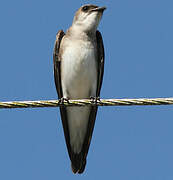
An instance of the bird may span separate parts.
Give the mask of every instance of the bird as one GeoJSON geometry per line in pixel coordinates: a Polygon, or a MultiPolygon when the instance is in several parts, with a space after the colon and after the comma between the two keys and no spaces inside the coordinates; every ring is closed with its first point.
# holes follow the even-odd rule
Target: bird
{"type": "MultiPolygon", "coordinates": [[[[97,101],[99,98],[103,79],[104,67],[104,48],[103,41],[101,33],[97,29],[97,28],[102,17],[104,11],[107,7],[101,7],[94,5],[90,4],[86,4],[81,7],[76,11],[72,24],[69,29],[68,28],[65,34],[63,30],[59,30],[56,36],[55,44],[53,52],[54,75],[54,79],[58,97],[62,102],[75,99],[93,99],[97,101]]],[[[60,106],[60,111],[66,144],[70,160],[71,160],[71,166],[72,172],[80,174],[84,172],[86,164],[86,160],[90,144],[95,123],[98,106],[88,106],[80,107],[74,106],[70,107],[60,106]]]]}

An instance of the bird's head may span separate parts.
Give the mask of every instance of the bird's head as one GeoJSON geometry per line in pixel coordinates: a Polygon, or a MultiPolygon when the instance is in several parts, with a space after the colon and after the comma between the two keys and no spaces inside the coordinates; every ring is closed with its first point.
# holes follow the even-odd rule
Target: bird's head
{"type": "Polygon", "coordinates": [[[73,24],[71,25],[75,26],[79,26],[77,27],[82,29],[82,30],[87,32],[88,31],[96,31],[97,27],[98,26],[102,16],[103,12],[106,8],[107,7],[99,7],[95,5],[88,4],[83,6],[78,9],[73,20],[73,24]]]}

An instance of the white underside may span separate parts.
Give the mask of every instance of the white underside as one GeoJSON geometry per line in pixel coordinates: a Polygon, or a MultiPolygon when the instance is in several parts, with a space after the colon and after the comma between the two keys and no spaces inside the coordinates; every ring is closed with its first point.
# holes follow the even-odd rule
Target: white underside
{"type": "MultiPolygon", "coordinates": [[[[83,42],[73,41],[73,46],[69,40],[67,45],[64,52],[63,52],[61,68],[62,69],[61,74],[63,97],[71,99],[75,99],[90,98],[90,96],[96,96],[97,77],[96,64],[94,50],[93,46],[87,42],[83,42]]],[[[69,129],[70,139],[70,143],[72,148],[75,153],[79,153],[81,150],[86,132],[90,111],[90,107],[67,107],[67,114],[69,129]]]]}

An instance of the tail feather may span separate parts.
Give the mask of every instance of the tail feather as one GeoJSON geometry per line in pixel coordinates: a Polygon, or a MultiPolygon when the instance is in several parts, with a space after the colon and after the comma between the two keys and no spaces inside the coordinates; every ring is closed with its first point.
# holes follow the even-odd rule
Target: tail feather
{"type": "Polygon", "coordinates": [[[86,159],[82,161],[82,164],[78,172],[80,174],[82,174],[84,172],[86,164],[86,159]]]}
{"type": "Polygon", "coordinates": [[[73,158],[71,160],[71,166],[73,173],[77,173],[82,174],[84,172],[86,164],[86,159],[84,159],[81,153],[79,154],[73,154],[73,158]]]}

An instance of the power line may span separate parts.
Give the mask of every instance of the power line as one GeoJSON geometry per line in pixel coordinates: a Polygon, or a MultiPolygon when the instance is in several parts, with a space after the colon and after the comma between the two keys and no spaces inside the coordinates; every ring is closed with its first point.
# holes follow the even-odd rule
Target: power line
{"type": "Polygon", "coordinates": [[[97,103],[90,99],[71,100],[70,100],[62,102],[58,100],[47,100],[29,101],[16,101],[4,102],[0,102],[0,109],[11,108],[28,108],[45,107],[49,107],[68,106],[96,106],[94,105],[101,106],[130,106],[137,105],[135,106],[154,105],[173,105],[173,98],[140,98],[138,99],[103,99],[97,100],[97,103]]]}

